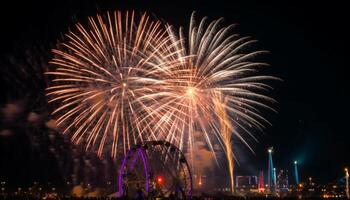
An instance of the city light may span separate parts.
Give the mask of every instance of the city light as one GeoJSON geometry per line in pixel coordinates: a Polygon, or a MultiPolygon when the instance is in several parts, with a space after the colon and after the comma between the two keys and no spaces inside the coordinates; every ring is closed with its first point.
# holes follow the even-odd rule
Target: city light
{"type": "Polygon", "coordinates": [[[162,184],[163,182],[163,177],[159,176],[157,178],[157,182],[158,184],[162,184]]]}
{"type": "Polygon", "coordinates": [[[273,151],[273,147],[269,147],[271,148],[268,148],[268,153],[272,153],[273,151]]]}
{"type": "Polygon", "coordinates": [[[199,176],[199,180],[198,185],[201,186],[202,186],[202,178],[203,177],[199,176]]]}

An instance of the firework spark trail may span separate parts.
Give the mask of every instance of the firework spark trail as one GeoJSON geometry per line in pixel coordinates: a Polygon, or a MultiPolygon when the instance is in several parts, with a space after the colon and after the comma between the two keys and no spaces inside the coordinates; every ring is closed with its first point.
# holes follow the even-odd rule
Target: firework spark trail
{"type": "Polygon", "coordinates": [[[87,149],[97,150],[98,155],[102,155],[107,145],[111,146],[111,155],[116,158],[120,145],[125,155],[127,150],[133,145],[146,139],[155,138],[155,134],[149,129],[141,131],[143,124],[148,124],[147,120],[139,121],[150,111],[145,104],[155,100],[161,81],[158,77],[164,73],[163,65],[167,62],[175,62],[170,59],[175,52],[171,51],[172,46],[176,44],[171,41],[166,31],[159,21],[152,21],[145,13],[138,19],[133,12],[122,13],[117,11],[88,18],[88,27],[78,23],[73,31],[67,32],[65,41],[59,44],[60,48],[52,50],[54,57],[50,63],[55,68],[46,74],[53,76],[52,85],[46,89],[50,104],[58,105],[52,114],[57,116],[57,124],[64,129],[64,134],[70,134],[72,142],[85,144],[87,149]],[[150,93],[155,94],[152,98],[139,98],[150,93]]]}
{"type": "MultiPolygon", "coordinates": [[[[249,51],[248,47],[256,41],[249,38],[229,34],[232,26],[220,28],[221,19],[213,21],[207,25],[205,17],[197,26],[194,15],[192,15],[187,39],[181,27],[178,32],[171,28],[167,29],[173,41],[178,43],[173,47],[173,51],[178,52],[171,57],[177,65],[166,65],[162,79],[162,94],[157,93],[157,101],[152,105],[148,105],[151,112],[143,120],[150,118],[149,125],[158,133],[157,137],[175,144],[182,150],[189,153],[193,169],[194,165],[196,134],[200,133],[200,139],[205,140],[210,150],[214,153],[214,143],[218,142],[227,154],[232,187],[233,187],[233,160],[231,139],[233,134],[252,150],[246,137],[256,139],[249,129],[253,128],[262,130],[269,122],[261,116],[260,109],[275,110],[269,106],[276,101],[264,94],[272,88],[266,82],[277,78],[258,74],[260,68],[268,64],[253,61],[255,57],[267,52],[265,51],[249,51]],[[236,129],[230,128],[232,124],[236,129]]],[[[141,98],[151,98],[156,94],[148,94],[141,98]]]]}
{"type": "Polygon", "coordinates": [[[226,157],[228,162],[228,168],[230,177],[231,191],[232,192],[234,192],[234,173],[233,175],[234,169],[234,157],[232,147],[233,143],[232,138],[233,129],[226,112],[224,106],[225,105],[227,104],[227,100],[220,99],[222,98],[220,97],[215,97],[214,99],[214,103],[216,107],[216,113],[220,116],[220,131],[222,135],[222,138],[224,145],[226,153],[226,157]]]}

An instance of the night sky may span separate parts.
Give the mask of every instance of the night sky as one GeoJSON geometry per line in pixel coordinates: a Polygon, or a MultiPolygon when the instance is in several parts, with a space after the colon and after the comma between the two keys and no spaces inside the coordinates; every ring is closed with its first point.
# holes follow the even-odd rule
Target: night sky
{"type": "MultiPolygon", "coordinates": [[[[277,168],[292,169],[292,162],[297,159],[300,163],[300,169],[301,181],[312,175],[316,182],[338,181],[343,175],[343,167],[350,165],[350,156],[348,120],[349,107],[349,88],[350,82],[346,72],[348,53],[349,36],[346,32],[349,16],[345,4],[330,2],[326,3],[308,4],[294,2],[282,4],[263,3],[263,1],[212,1],[185,2],[175,1],[138,1],[84,0],[80,1],[70,0],[35,2],[13,0],[2,5],[0,15],[1,31],[0,44],[0,54],[2,60],[13,54],[21,54],[21,50],[41,45],[48,53],[50,44],[54,44],[74,23],[98,12],[109,10],[127,10],[146,11],[154,17],[168,22],[176,26],[188,26],[189,19],[192,11],[196,9],[198,17],[208,16],[212,20],[223,16],[225,25],[234,23],[239,26],[234,30],[244,36],[249,35],[258,40],[258,46],[271,52],[266,58],[267,62],[271,64],[270,74],[280,77],[284,81],[274,83],[274,89],[272,96],[279,102],[276,106],[278,113],[265,116],[274,124],[259,135],[260,143],[254,145],[255,155],[244,148],[240,149],[241,164],[238,168],[238,172],[250,174],[267,167],[267,147],[273,146],[275,150],[274,161],[277,168]]],[[[15,152],[19,149],[25,149],[28,144],[19,137],[17,145],[6,145],[9,139],[4,133],[0,138],[0,152],[15,152]]],[[[14,173],[7,163],[20,164],[22,160],[26,160],[26,155],[21,153],[15,162],[8,162],[9,156],[1,159],[2,170],[0,175],[14,173]]],[[[13,99],[9,98],[13,92],[7,87],[2,89],[0,103],[1,109],[13,99]]],[[[0,79],[2,84],[6,75],[2,72],[0,79]]],[[[28,162],[35,167],[39,164],[28,162]]],[[[1,126],[6,126],[5,122],[1,122],[1,126]]]]}

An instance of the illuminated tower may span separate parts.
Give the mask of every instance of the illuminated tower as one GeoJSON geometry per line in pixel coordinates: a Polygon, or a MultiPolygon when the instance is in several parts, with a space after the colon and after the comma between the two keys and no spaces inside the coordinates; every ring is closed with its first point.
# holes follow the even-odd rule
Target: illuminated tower
{"type": "Polygon", "coordinates": [[[296,161],[294,161],[294,171],[295,181],[295,185],[298,185],[299,184],[299,180],[298,167],[298,162],[296,161]]]}
{"type": "Polygon", "coordinates": [[[350,198],[349,191],[349,175],[348,168],[345,168],[345,172],[346,186],[346,195],[348,199],[350,198]]]}
{"type": "Polygon", "coordinates": [[[274,180],[274,175],[273,168],[274,170],[272,156],[273,151],[273,147],[269,147],[271,148],[268,148],[268,187],[270,190],[271,192],[271,189],[275,181],[274,180]]]}
{"type": "Polygon", "coordinates": [[[277,182],[276,177],[276,168],[273,168],[273,180],[274,190],[276,193],[277,189],[277,183],[276,180],[277,182]]]}

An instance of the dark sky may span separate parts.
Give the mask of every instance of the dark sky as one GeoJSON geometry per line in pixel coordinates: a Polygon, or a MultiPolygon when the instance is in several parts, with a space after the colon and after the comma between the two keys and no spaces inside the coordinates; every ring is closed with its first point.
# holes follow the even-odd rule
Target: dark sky
{"type": "MultiPolygon", "coordinates": [[[[1,6],[0,19],[1,28],[0,47],[1,55],[10,54],[23,48],[41,44],[45,46],[56,41],[74,22],[94,14],[99,11],[119,9],[123,10],[132,9],[139,11],[147,11],[157,17],[177,26],[182,25],[187,27],[191,11],[196,9],[198,17],[208,16],[210,20],[220,17],[225,17],[225,24],[235,23],[239,25],[237,31],[243,35],[249,35],[259,40],[258,45],[272,53],[268,57],[268,62],[272,65],[270,73],[284,79],[282,83],[276,83],[273,95],[278,101],[278,114],[267,116],[273,124],[260,139],[260,143],[255,146],[256,155],[252,155],[244,149],[248,162],[243,161],[240,168],[251,168],[255,169],[266,168],[267,163],[266,148],[271,145],[275,148],[274,161],[278,168],[291,168],[292,161],[296,159],[301,162],[300,171],[302,181],[310,175],[321,182],[338,180],[342,176],[344,166],[350,165],[349,144],[350,135],[348,130],[349,96],[349,88],[350,82],[346,72],[348,53],[349,36],[345,31],[348,27],[348,13],[346,4],[329,2],[325,3],[306,4],[294,2],[273,4],[262,1],[219,1],[221,0],[192,2],[168,1],[140,1],[98,0],[94,1],[88,0],[54,0],[41,2],[37,1],[32,2],[12,0],[1,6]]],[[[5,93],[9,92],[3,89],[5,93]]]]}

